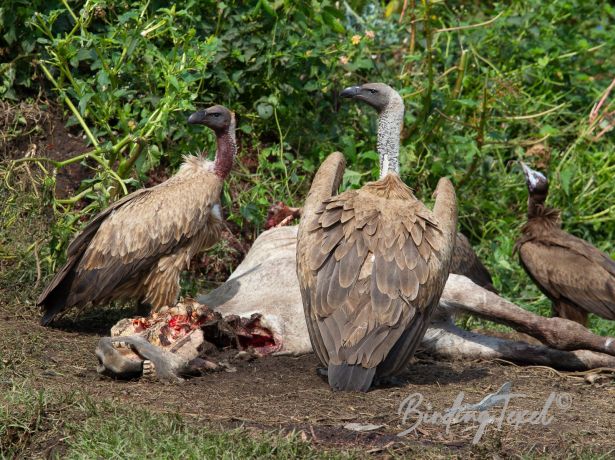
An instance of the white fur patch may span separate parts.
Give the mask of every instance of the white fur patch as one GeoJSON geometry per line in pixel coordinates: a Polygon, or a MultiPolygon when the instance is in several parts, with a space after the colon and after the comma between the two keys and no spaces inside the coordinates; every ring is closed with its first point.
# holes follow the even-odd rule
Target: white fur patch
{"type": "Polygon", "coordinates": [[[222,220],[222,217],[220,205],[216,203],[212,208],[212,212],[213,216],[219,220],[222,220]]]}

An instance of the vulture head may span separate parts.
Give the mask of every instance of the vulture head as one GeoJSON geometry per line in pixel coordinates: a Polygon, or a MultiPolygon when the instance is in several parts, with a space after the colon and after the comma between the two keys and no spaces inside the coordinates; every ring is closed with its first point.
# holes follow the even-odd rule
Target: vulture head
{"type": "Polygon", "coordinates": [[[234,122],[234,113],[220,105],[215,105],[206,109],[195,112],[188,119],[188,123],[193,124],[201,124],[207,126],[217,133],[217,134],[227,132],[234,122]]]}
{"type": "Polygon", "coordinates": [[[548,193],[548,181],[544,174],[541,173],[532,169],[523,162],[520,162],[524,173],[529,194],[534,201],[541,203],[545,201],[548,193]]]}
{"type": "Polygon", "coordinates": [[[399,175],[399,160],[400,138],[404,114],[404,103],[399,93],[388,85],[383,83],[367,83],[360,86],[348,87],[341,92],[341,97],[364,102],[378,111],[378,138],[377,147],[380,158],[380,178],[385,177],[390,171],[399,175]]]}
{"type": "Polygon", "coordinates": [[[380,113],[386,109],[391,103],[403,103],[398,93],[388,85],[383,83],[367,83],[360,86],[352,86],[344,89],[341,93],[341,97],[348,98],[359,101],[363,101],[375,109],[380,113]]]}

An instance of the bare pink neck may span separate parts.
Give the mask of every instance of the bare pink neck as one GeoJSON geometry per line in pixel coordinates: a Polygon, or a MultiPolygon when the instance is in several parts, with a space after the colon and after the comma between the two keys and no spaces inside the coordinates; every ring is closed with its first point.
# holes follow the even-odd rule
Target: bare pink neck
{"type": "Polygon", "coordinates": [[[228,130],[217,134],[217,147],[214,164],[214,173],[223,180],[228,176],[232,168],[233,161],[237,148],[234,136],[234,132],[228,130]]]}

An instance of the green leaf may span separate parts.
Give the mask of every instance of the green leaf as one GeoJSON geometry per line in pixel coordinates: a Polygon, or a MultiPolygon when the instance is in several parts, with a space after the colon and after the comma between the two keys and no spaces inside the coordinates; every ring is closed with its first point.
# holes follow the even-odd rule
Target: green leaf
{"type": "Polygon", "coordinates": [[[361,158],[370,161],[378,162],[380,158],[377,152],[373,151],[374,150],[370,150],[362,153],[360,155],[361,158]]]}
{"type": "Polygon", "coordinates": [[[271,104],[267,103],[259,103],[256,108],[259,116],[264,119],[270,119],[273,114],[273,107],[271,104]]]}
{"type": "Polygon", "coordinates": [[[570,193],[570,187],[572,178],[574,174],[574,171],[571,165],[566,165],[560,172],[559,177],[560,183],[566,194],[569,195],[570,193]]]}
{"type": "Polygon", "coordinates": [[[253,202],[249,202],[240,208],[240,212],[243,218],[248,221],[251,222],[259,220],[259,210],[257,205],[253,202]]]}
{"type": "Polygon", "coordinates": [[[269,15],[273,17],[277,17],[277,15],[274,6],[267,0],[259,0],[259,2],[265,12],[269,15]]]}
{"type": "Polygon", "coordinates": [[[346,30],[339,20],[334,16],[330,13],[326,11],[323,11],[322,14],[323,21],[336,32],[342,34],[346,32],[346,30]]]}
{"type": "Polygon", "coordinates": [[[363,174],[349,169],[344,170],[343,183],[347,186],[351,186],[354,188],[358,188],[362,180],[363,174]]]}
{"type": "Polygon", "coordinates": [[[85,94],[80,98],[78,106],[79,111],[81,115],[85,116],[86,114],[87,104],[93,96],[95,94],[90,92],[85,94]]]}
{"type": "Polygon", "coordinates": [[[106,90],[108,85],[110,85],[111,82],[109,76],[105,70],[101,70],[98,72],[97,79],[98,85],[102,88],[100,89],[106,90]]]}
{"type": "Polygon", "coordinates": [[[181,89],[179,83],[177,79],[174,75],[167,75],[167,78],[170,84],[177,90],[181,89]]]}

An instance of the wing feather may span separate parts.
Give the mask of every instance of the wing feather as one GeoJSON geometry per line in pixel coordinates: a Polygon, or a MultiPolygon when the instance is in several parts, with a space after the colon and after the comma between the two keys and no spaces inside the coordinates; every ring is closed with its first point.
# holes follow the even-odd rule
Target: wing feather
{"type": "Polygon", "coordinates": [[[123,198],[96,216],[78,237],[69,245],[67,271],[62,270],[38,300],[45,307],[47,296],[61,285],[68,272],[72,273],[69,287],[62,288],[66,299],[62,308],[90,303],[97,304],[117,298],[118,293],[127,293],[126,286],[136,289],[140,278],[145,278],[160,258],[175,253],[179,248],[190,247],[192,253],[196,252],[204,242],[219,238],[219,228],[214,224],[219,220],[211,215],[212,206],[218,203],[222,182],[214,175],[204,168],[200,172],[187,175],[180,172],[165,182],[154,187],[137,191],[123,198]]]}
{"type": "Polygon", "coordinates": [[[615,273],[609,272],[608,256],[588,243],[562,231],[563,235],[556,234],[537,239],[530,240],[520,245],[519,254],[523,266],[539,287],[551,300],[565,299],[580,308],[608,319],[615,319],[615,273]]]}
{"type": "MultiPolygon", "coordinates": [[[[368,185],[362,189],[348,191],[335,197],[335,205],[331,202],[319,208],[323,211],[314,218],[318,225],[306,225],[312,246],[306,252],[305,263],[317,281],[305,294],[310,297],[309,302],[311,317],[326,346],[330,361],[336,365],[344,362],[371,367],[380,365],[413,318],[430,318],[430,310],[435,307],[430,281],[443,276],[444,253],[439,250],[445,246],[444,237],[436,224],[438,219],[408,192],[404,198],[385,198],[368,185]]],[[[436,284],[441,284],[440,292],[444,282],[439,279],[436,284]]]]}

